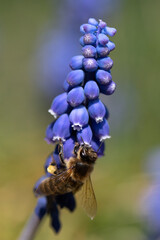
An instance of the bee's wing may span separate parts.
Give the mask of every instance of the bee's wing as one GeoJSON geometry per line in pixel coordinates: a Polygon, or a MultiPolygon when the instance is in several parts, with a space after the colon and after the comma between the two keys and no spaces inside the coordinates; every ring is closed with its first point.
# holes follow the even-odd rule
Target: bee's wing
{"type": "Polygon", "coordinates": [[[86,179],[86,180],[82,187],[81,186],[80,192],[79,190],[76,194],[79,200],[82,207],[90,218],[91,218],[92,221],[95,216],[97,211],[97,204],[95,195],[92,184],[90,176],[86,179]]]}

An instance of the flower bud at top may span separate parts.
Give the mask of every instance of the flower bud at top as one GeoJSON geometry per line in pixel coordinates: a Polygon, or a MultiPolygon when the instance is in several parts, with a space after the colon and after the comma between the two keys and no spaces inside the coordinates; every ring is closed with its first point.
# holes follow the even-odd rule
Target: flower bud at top
{"type": "Polygon", "coordinates": [[[93,119],[91,122],[91,126],[93,134],[94,135],[100,140],[98,141],[103,141],[108,138],[110,138],[109,131],[109,127],[108,123],[106,119],[105,118],[102,122],[98,123],[96,123],[93,119]]]}
{"type": "Polygon", "coordinates": [[[113,65],[113,60],[109,57],[105,57],[107,58],[102,58],[97,60],[97,61],[99,68],[104,69],[102,70],[106,70],[106,71],[111,69],[113,65]]]}
{"type": "Polygon", "coordinates": [[[82,128],[82,130],[78,131],[77,134],[77,138],[78,142],[82,144],[84,142],[86,144],[90,145],[92,138],[92,134],[93,136],[92,131],[89,125],[85,126],[87,127],[82,128]]]}
{"type": "Polygon", "coordinates": [[[96,26],[89,24],[84,24],[80,26],[80,32],[84,34],[87,33],[92,33],[96,31],[97,30],[96,26]]]}
{"type": "Polygon", "coordinates": [[[89,45],[94,45],[96,42],[96,36],[94,34],[88,33],[89,34],[85,34],[83,37],[83,40],[84,44],[89,45]]]}
{"type": "Polygon", "coordinates": [[[58,118],[56,117],[64,113],[68,110],[69,105],[67,101],[67,93],[63,93],[54,98],[53,102],[52,103],[51,108],[47,111],[56,118],[58,118]]]}
{"type": "Polygon", "coordinates": [[[82,67],[82,61],[84,57],[81,55],[76,56],[72,57],[69,65],[71,68],[71,69],[75,70],[83,68],[82,67]]]}
{"type": "Polygon", "coordinates": [[[117,30],[114,28],[106,26],[104,29],[104,33],[112,37],[116,34],[117,30]]]}
{"type": "Polygon", "coordinates": [[[73,129],[76,130],[80,131],[82,128],[83,127],[88,124],[89,118],[89,116],[86,108],[82,105],[81,105],[77,107],[72,110],[69,116],[70,121],[72,124],[73,129]]]}
{"type": "Polygon", "coordinates": [[[96,79],[99,84],[105,85],[111,82],[112,81],[112,77],[110,73],[107,71],[102,70],[98,70],[96,73],[96,79]]]}
{"type": "Polygon", "coordinates": [[[96,82],[91,80],[92,81],[88,81],[85,85],[84,89],[84,93],[87,98],[91,100],[98,98],[99,94],[99,88],[96,82]]]}
{"type": "Polygon", "coordinates": [[[74,86],[76,86],[83,82],[84,78],[84,72],[81,70],[75,70],[71,71],[67,76],[67,79],[66,79],[69,85],[74,86]]]}
{"type": "Polygon", "coordinates": [[[109,48],[100,46],[98,45],[96,49],[97,51],[98,56],[100,57],[104,57],[108,56],[110,51],[109,52],[109,48]]]}
{"type": "Polygon", "coordinates": [[[82,87],[76,87],[74,88],[68,93],[67,100],[69,104],[73,107],[75,107],[79,105],[85,100],[84,91],[82,87]]]}
{"type": "Polygon", "coordinates": [[[53,141],[60,140],[60,139],[65,142],[66,138],[70,137],[71,131],[70,127],[70,123],[69,118],[67,114],[64,114],[60,116],[55,122],[53,128],[53,141]]]}
{"type": "Polygon", "coordinates": [[[96,56],[96,48],[94,46],[90,45],[87,45],[82,48],[82,53],[85,58],[91,58],[96,56]]]}
{"type": "Polygon", "coordinates": [[[97,26],[98,25],[98,21],[97,20],[93,18],[89,18],[88,23],[92,25],[97,26]]]}
{"type": "Polygon", "coordinates": [[[106,95],[110,95],[113,94],[116,88],[116,86],[115,82],[111,81],[108,85],[99,85],[100,91],[102,93],[106,95]]]}
{"type": "Polygon", "coordinates": [[[109,51],[111,51],[115,49],[115,44],[111,41],[110,41],[105,45],[108,47],[109,51]]]}
{"type": "Polygon", "coordinates": [[[99,44],[103,45],[101,46],[107,46],[105,45],[109,42],[109,38],[104,34],[100,33],[98,36],[98,40],[99,44]]]}
{"type": "Polygon", "coordinates": [[[104,104],[100,101],[102,100],[97,99],[89,101],[88,108],[89,116],[95,120],[96,122],[97,123],[102,122],[106,112],[104,104]]]}
{"type": "Polygon", "coordinates": [[[94,151],[97,152],[98,157],[100,157],[104,156],[105,145],[103,141],[103,143],[98,140],[97,138],[93,137],[91,143],[91,145],[94,151]]]}
{"type": "Polygon", "coordinates": [[[83,66],[85,70],[89,72],[93,72],[93,71],[97,70],[98,66],[98,65],[97,61],[93,58],[84,58],[83,61],[83,66]]]}
{"type": "Polygon", "coordinates": [[[45,141],[49,144],[51,143],[55,143],[53,141],[53,128],[54,122],[53,122],[47,126],[46,133],[45,141]]]}

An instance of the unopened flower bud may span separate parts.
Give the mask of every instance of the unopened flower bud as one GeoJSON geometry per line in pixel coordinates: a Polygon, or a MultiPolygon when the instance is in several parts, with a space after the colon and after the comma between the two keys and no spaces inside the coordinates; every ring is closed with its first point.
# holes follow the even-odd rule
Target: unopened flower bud
{"type": "Polygon", "coordinates": [[[85,98],[84,93],[84,91],[82,87],[76,87],[74,88],[68,93],[67,100],[69,104],[73,107],[75,107],[79,105],[83,102],[85,98]]]}
{"type": "Polygon", "coordinates": [[[98,25],[98,21],[97,20],[93,18],[89,18],[88,23],[92,25],[97,26],[98,25]]]}
{"type": "Polygon", "coordinates": [[[98,66],[98,65],[97,61],[93,58],[84,58],[83,61],[83,66],[86,71],[91,72],[97,70],[98,66]]]}
{"type": "Polygon", "coordinates": [[[111,41],[110,41],[105,45],[108,47],[109,51],[111,51],[115,49],[115,44],[111,41]]]}
{"type": "Polygon", "coordinates": [[[105,34],[101,33],[98,35],[98,40],[99,44],[103,45],[101,46],[106,46],[106,45],[109,41],[109,39],[105,34]]]}
{"type": "Polygon", "coordinates": [[[111,69],[113,65],[113,60],[109,57],[105,57],[107,58],[102,58],[97,60],[97,61],[99,68],[104,69],[102,70],[106,70],[106,71],[111,69]]]}
{"type": "Polygon", "coordinates": [[[89,101],[88,108],[89,116],[96,121],[96,123],[102,122],[106,112],[104,104],[100,101],[102,100],[96,99],[95,100],[89,101]]]}
{"type": "Polygon", "coordinates": [[[94,34],[88,33],[89,34],[85,34],[83,37],[83,41],[85,45],[94,45],[96,42],[96,36],[94,34]]]}
{"type": "Polygon", "coordinates": [[[82,50],[83,56],[86,58],[91,58],[96,56],[96,48],[94,46],[90,45],[87,45],[83,47],[82,50]]]}
{"type": "Polygon", "coordinates": [[[117,30],[114,28],[106,26],[104,29],[104,33],[112,37],[116,34],[117,30]]]}
{"type": "Polygon", "coordinates": [[[98,56],[100,57],[104,57],[108,56],[110,52],[109,49],[110,48],[100,46],[98,45],[96,49],[97,51],[98,56]]]}
{"type": "Polygon", "coordinates": [[[75,70],[83,68],[82,67],[82,61],[84,57],[81,55],[76,56],[72,57],[69,65],[71,68],[71,69],[75,70]]]}
{"type": "Polygon", "coordinates": [[[73,129],[76,130],[80,131],[82,128],[83,127],[87,125],[89,120],[89,116],[86,108],[82,105],[81,105],[77,107],[72,110],[69,116],[70,121],[72,124],[73,129]]]}
{"type": "Polygon", "coordinates": [[[99,94],[99,88],[96,82],[91,80],[92,81],[88,81],[85,85],[84,89],[84,93],[87,98],[91,100],[98,98],[99,94]]]}
{"type": "Polygon", "coordinates": [[[101,29],[104,29],[106,26],[107,25],[104,21],[100,20],[99,25],[101,29]]]}
{"type": "Polygon", "coordinates": [[[110,73],[108,71],[102,70],[99,69],[96,73],[96,79],[98,83],[104,85],[108,84],[112,81],[112,77],[110,73]]]}
{"type": "Polygon", "coordinates": [[[106,95],[110,95],[113,94],[116,88],[116,86],[115,82],[111,81],[108,85],[99,85],[100,91],[102,93],[106,95]]]}
{"type": "Polygon", "coordinates": [[[69,85],[74,86],[76,86],[83,82],[84,78],[84,74],[83,70],[75,70],[71,71],[67,76],[67,79],[66,79],[69,85]]]}
{"type": "Polygon", "coordinates": [[[92,33],[96,31],[97,30],[96,26],[89,24],[84,24],[80,26],[80,32],[84,34],[87,33],[92,33]]]}

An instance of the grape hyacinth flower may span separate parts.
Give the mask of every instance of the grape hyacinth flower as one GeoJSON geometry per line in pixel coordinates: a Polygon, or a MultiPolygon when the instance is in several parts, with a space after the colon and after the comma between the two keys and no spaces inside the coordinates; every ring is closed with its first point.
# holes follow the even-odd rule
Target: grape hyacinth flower
{"type": "MultiPolygon", "coordinates": [[[[69,64],[71,70],[64,81],[64,85],[63,86],[64,92],[53,99],[49,112],[54,118],[52,123],[47,127],[45,140],[49,143],[56,144],[55,149],[47,159],[44,167],[45,169],[45,175],[37,181],[34,188],[36,189],[43,179],[49,175],[47,168],[53,160],[59,169],[60,165],[60,160],[58,154],[58,148],[59,140],[63,141],[63,153],[65,159],[69,159],[73,154],[73,149],[76,142],[88,144],[90,146],[96,151],[99,149],[98,153],[98,157],[103,156],[105,147],[104,140],[110,137],[109,130],[108,117],[109,115],[107,107],[102,102],[99,97],[101,93],[106,95],[110,95],[115,91],[116,85],[112,80],[111,69],[113,66],[113,61],[110,57],[110,52],[115,48],[115,44],[108,38],[114,36],[117,29],[108,27],[106,23],[101,20],[97,21],[95,18],[90,18],[87,23],[80,25],[80,31],[83,35],[80,39],[80,43],[82,46],[82,55],[73,56],[69,64]]],[[[60,229],[59,212],[57,206],[61,208],[66,207],[71,211],[73,211],[75,207],[75,200],[73,194],[69,193],[61,196],[57,196],[53,199],[42,197],[38,200],[35,212],[40,219],[47,213],[51,216],[51,225],[57,233],[60,229]],[[48,203],[52,206],[49,210],[48,203]]]]}

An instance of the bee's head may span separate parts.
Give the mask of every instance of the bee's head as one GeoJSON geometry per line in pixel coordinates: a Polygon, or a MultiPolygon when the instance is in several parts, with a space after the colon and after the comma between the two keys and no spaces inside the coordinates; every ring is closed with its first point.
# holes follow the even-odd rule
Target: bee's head
{"type": "Polygon", "coordinates": [[[97,159],[97,153],[88,145],[84,143],[79,149],[79,155],[80,159],[84,162],[90,163],[94,163],[97,159]]]}

